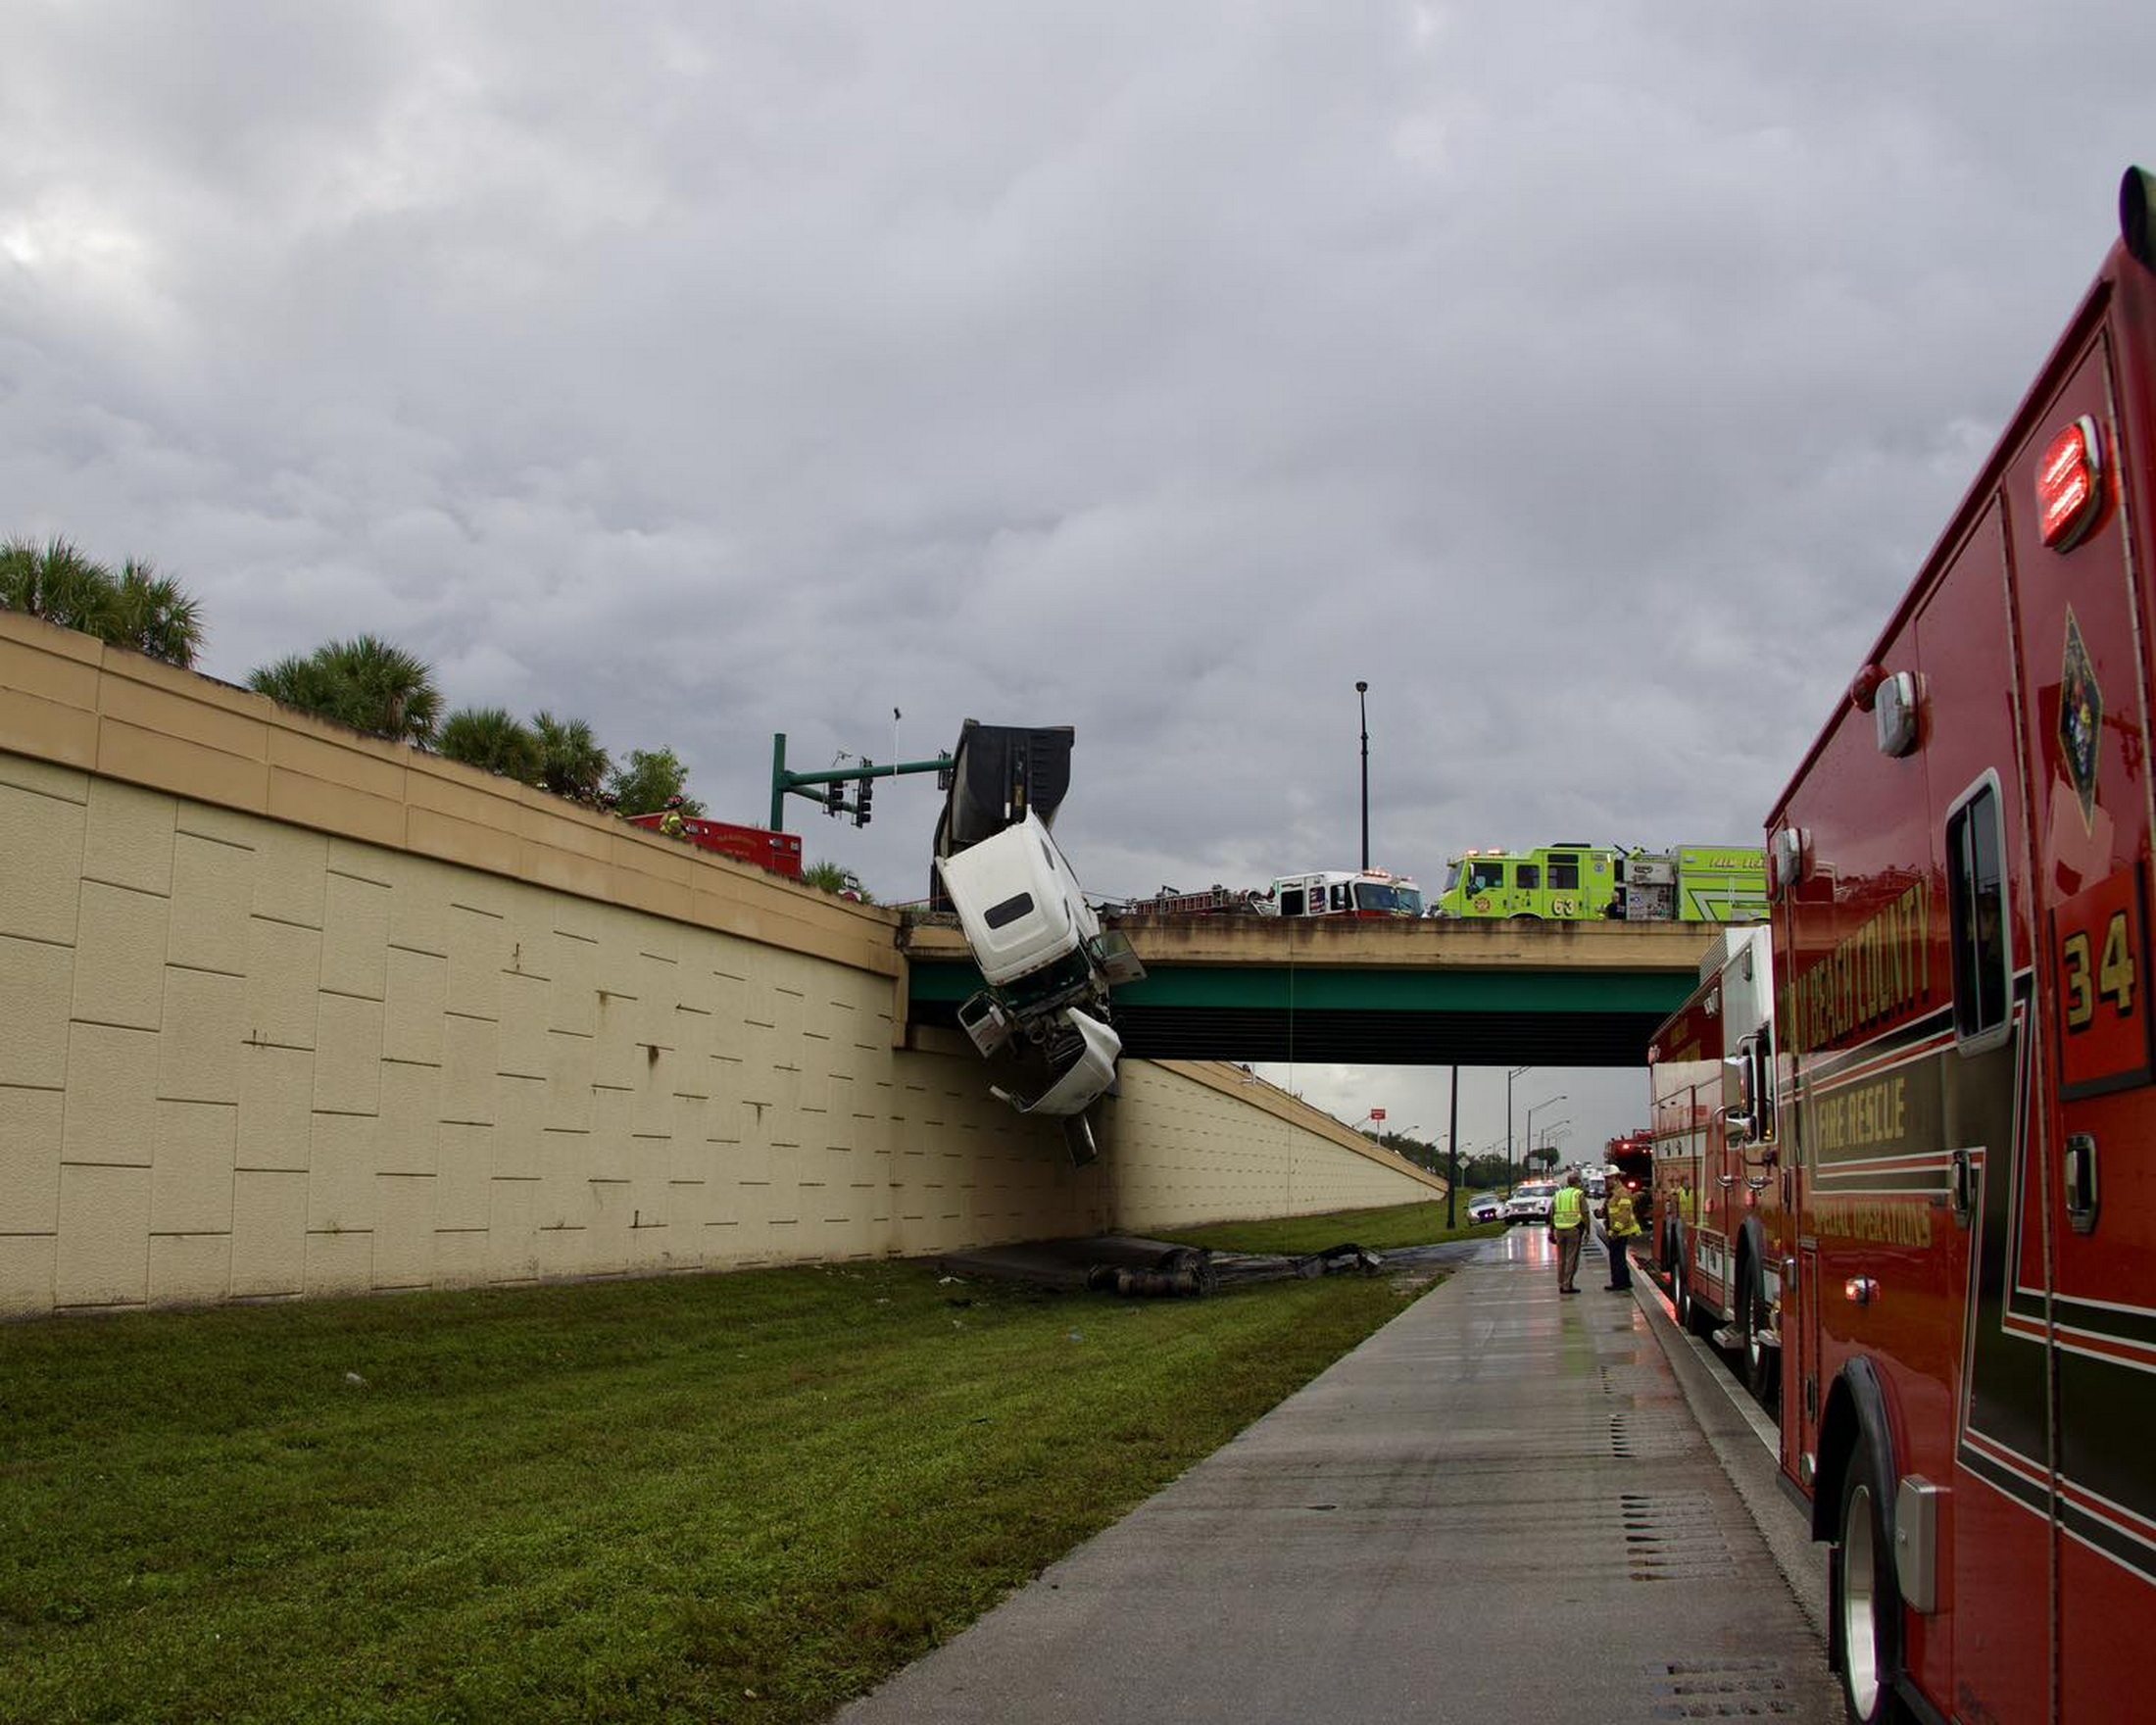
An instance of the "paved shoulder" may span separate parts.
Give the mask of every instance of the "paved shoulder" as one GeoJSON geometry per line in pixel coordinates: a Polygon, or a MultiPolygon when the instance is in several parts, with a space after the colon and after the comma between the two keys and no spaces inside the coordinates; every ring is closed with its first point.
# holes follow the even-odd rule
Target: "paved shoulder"
{"type": "Polygon", "coordinates": [[[1236,1440],[1036,1580],[967,1632],[838,1715],[841,1725],[1149,1719],[1283,1721],[1353,1715],[1465,1722],[1558,1716],[1840,1718],[1838,1699],[1816,1640],[1689,1409],[1641,1309],[1587,1277],[1580,1295],[1560,1299],[1540,1239],[1517,1234],[1489,1251],[1236,1440]]]}

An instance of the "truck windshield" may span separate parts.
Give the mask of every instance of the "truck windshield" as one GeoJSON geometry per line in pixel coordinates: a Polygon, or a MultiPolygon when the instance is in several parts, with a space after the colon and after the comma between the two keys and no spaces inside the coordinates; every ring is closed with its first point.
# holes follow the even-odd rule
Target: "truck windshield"
{"type": "Polygon", "coordinates": [[[1355,887],[1355,902],[1358,910],[1393,914],[1420,916],[1423,909],[1421,894],[1417,890],[1385,883],[1358,882],[1355,887]]]}

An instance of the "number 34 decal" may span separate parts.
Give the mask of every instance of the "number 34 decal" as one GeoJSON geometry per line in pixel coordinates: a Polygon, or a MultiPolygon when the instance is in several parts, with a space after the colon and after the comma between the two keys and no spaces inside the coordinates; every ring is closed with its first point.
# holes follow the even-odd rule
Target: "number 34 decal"
{"type": "Polygon", "coordinates": [[[2113,913],[2105,926],[2101,957],[2091,965],[2091,938],[2085,929],[2067,934],[2062,944],[2065,993],[2065,1022],[2070,1033],[2083,1032],[2094,1024],[2098,999],[2111,1001],[2121,1016],[2131,1015],[2135,1007],[2136,967],[2130,941],[2128,912],[2122,910],[2113,913]]]}
{"type": "Polygon", "coordinates": [[[2064,1098],[2093,1096],[2147,1083],[2152,1079],[2147,1011],[2143,1010],[2142,984],[2145,963],[2139,872],[2129,868],[2059,904],[2055,916],[2060,1019],[2064,1030],[2061,1068],[2064,1098]]]}

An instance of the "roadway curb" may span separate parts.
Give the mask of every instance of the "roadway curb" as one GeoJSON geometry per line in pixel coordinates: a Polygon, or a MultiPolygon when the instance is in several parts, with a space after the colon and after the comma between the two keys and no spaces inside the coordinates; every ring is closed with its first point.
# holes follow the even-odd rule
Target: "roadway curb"
{"type": "Polygon", "coordinates": [[[1655,1284],[1635,1266],[1633,1293],[1722,1469],[1745,1505],[1800,1609],[1823,1640],[1827,1633],[1826,1565],[1820,1550],[1811,1542],[1808,1515],[1788,1494],[1779,1469],[1779,1433],[1773,1421],[1748,1396],[1707,1343],[1679,1329],[1672,1308],[1655,1284]]]}

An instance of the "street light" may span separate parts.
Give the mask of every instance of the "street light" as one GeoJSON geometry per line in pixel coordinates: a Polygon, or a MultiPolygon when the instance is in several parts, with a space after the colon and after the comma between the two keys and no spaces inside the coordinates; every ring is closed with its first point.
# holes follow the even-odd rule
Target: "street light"
{"type": "Polygon", "coordinates": [[[1361,870],[1367,874],[1370,866],[1368,797],[1368,740],[1366,703],[1367,681],[1358,680],[1355,685],[1361,725],[1361,870]]]}
{"type": "Polygon", "coordinates": [[[1531,1069],[1528,1065],[1509,1070],[1506,1077],[1507,1128],[1505,1139],[1505,1183],[1508,1195],[1514,1183],[1513,1177],[1512,1090],[1513,1081],[1531,1069]]]}
{"type": "Polygon", "coordinates": [[[1535,1147],[1532,1123],[1535,1112],[1554,1103],[1568,1099],[1564,1092],[1533,1105],[1527,1109],[1527,1125],[1526,1134],[1529,1145],[1529,1156],[1533,1155],[1535,1147]]]}

